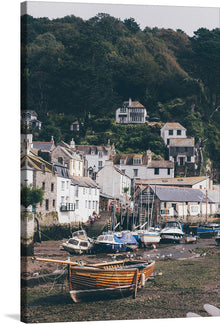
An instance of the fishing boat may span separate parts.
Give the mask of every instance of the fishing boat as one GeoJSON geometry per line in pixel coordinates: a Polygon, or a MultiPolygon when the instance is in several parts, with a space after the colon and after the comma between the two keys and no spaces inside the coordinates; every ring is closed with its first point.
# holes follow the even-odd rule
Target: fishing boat
{"type": "Polygon", "coordinates": [[[160,234],[159,232],[151,228],[149,230],[145,230],[141,233],[140,234],[140,238],[142,243],[145,247],[149,246],[154,245],[160,242],[161,239],[160,234]]]}
{"type": "Polygon", "coordinates": [[[89,253],[91,250],[93,246],[92,239],[89,238],[84,230],[80,230],[72,233],[72,238],[71,238],[62,244],[62,248],[70,253],[80,254],[85,253],[89,253]]]}
{"type": "Polygon", "coordinates": [[[204,237],[202,238],[216,236],[218,231],[220,230],[220,225],[215,223],[212,223],[208,224],[203,224],[198,226],[197,229],[197,233],[199,237],[204,237]]]}
{"type": "Polygon", "coordinates": [[[91,250],[93,246],[93,244],[87,239],[83,239],[79,237],[75,236],[77,237],[71,238],[67,241],[62,244],[62,248],[70,253],[80,254],[85,253],[89,253],[91,250]]]}
{"type": "Polygon", "coordinates": [[[166,223],[165,227],[161,230],[160,234],[161,238],[161,241],[174,242],[179,242],[181,241],[184,235],[182,228],[180,223],[176,221],[170,221],[166,223]]]}
{"type": "Polygon", "coordinates": [[[72,299],[75,303],[87,299],[97,299],[106,295],[108,297],[118,295],[122,297],[133,293],[134,299],[136,296],[137,290],[145,285],[145,283],[154,270],[155,262],[125,260],[94,264],[89,264],[67,261],[54,260],[37,258],[35,260],[39,261],[63,263],[68,265],[68,271],[70,295],[72,299]]]}
{"type": "Polygon", "coordinates": [[[122,236],[121,234],[120,240],[126,244],[126,250],[129,251],[133,251],[137,250],[139,245],[137,241],[134,237],[130,232],[124,232],[123,234],[122,232],[122,236]]]}
{"type": "Polygon", "coordinates": [[[215,236],[215,240],[218,246],[219,244],[220,246],[220,231],[218,231],[216,237],[215,236]]]}
{"type": "Polygon", "coordinates": [[[126,244],[118,237],[115,234],[111,233],[104,233],[100,235],[94,240],[93,248],[95,252],[114,252],[125,251],[126,249],[126,244]]]}

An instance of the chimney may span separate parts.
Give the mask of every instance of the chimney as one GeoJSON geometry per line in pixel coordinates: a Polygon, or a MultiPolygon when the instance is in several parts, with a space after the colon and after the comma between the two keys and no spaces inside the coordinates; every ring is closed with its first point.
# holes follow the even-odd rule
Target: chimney
{"type": "Polygon", "coordinates": [[[32,142],[32,136],[33,138],[32,134],[21,134],[21,154],[24,155],[29,155],[30,153],[30,151],[33,145],[32,142]]]}
{"type": "Polygon", "coordinates": [[[73,137],[72,140],[70,142],[70,147],[73,149],[75,149],[75,143],[73,137]]]}
{"type": "Polygon", "coordinates": [[[132,100],[133,99],[129,98],[129,108],[132,104],[132,100]]]}
{"type": "Polygon", "coordinates": [[[54,145],[54,138],[55,137],[51,136],[51,141],[54,145]]]}
{"type": "Polygon", "coordinates": [[[147,164],[151,163],[152,159],[152,156],[150,148],[149,148],[146,153],[147,153],[147,157],[148,159],[147,164]]]}

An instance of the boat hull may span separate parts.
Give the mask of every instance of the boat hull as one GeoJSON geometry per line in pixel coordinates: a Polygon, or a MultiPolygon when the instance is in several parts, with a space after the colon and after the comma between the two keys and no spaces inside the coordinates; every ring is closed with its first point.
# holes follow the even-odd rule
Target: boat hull
{"type": "Polygon", "coordinates": [[[95,299],[106,296],[119,296],[123,297],[124,295],[131,294],[136,289],[144,285],[144,284],[152,273],[153,272],[155,263],[153,261],[149,264],[139,268],[134,265],[134,268],[126,268],[121,267],[119,262],[116,266],[112,265],[103,266],[101,269],[89,267],[81,267],[69,266],[69,279],[70,295],[74,302],[79,302],[85,299],[95,298],[95,299]]]}
{"type": "Polygon", "coordinates": [[[147,233],[149,234],[145,234],[141,235],[141,242],[146,246],[159,243],[161,238],[159,234],[157,233],[147,233]]]}

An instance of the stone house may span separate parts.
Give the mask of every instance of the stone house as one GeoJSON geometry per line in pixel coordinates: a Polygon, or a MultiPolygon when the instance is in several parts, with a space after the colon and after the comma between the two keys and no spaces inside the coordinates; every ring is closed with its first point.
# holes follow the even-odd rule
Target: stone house
{"type": "Polygon", "coordinates": [[[147,113],[146,109],[140,102],[136,101],[132,101],[131,97],[130,99],[129,97],[129,101],[124,101],[122,107],[117,109],[116,112],[116,121],[117,123],[126,124],[130,124],[130,123],[134,124],[145,123],[148,116],[147,117],[147,113]]]}
{"type": "Polygon", "coordinates": [[[183,166],[187,163],[195,163],[195,145],[194,138],[171,138],[169,144],[169,159],[174,162],[179,166],[183,166]]]}
{"type": "Polygon", "coordinates": [[[168,221],[176,220],[184,222],[202,222],[206,221],[208,217],[214,213],[214,203],[202,190],[198,189],[186,188],[182,187],[178,187],[150,185],[144,188],[140,185],[136,190],[136,195],[135,201],[139,203],[141,210],[150,210],[152,214],[153,221],[157,224],[161,224],[168,221]]]}
{"type": "Polygon", "coordinates": [[[98,172],[96,177],[96,181],[100,187],[102,193],[110,196],[114,198],[112,199],[117,199],[125,203],[130,199],[131,189],[131,181],[130,177],[125,174],[119,169],[113,165],[113,161],[112,160],[108,160],[107,162],[106,160],[104,167],[100,170],[98,172]]]}

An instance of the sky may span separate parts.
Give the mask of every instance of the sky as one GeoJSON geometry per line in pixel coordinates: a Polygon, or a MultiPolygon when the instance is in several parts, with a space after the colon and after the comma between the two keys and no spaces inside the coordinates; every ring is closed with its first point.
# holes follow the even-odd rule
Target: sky
{"type": "MultiPolygon", "coordinates": [[[[205,1],[203,7],[203,2],[199,0],[200,6],[191,6],[195,1],[190,1],[191,5],[187,6],[188,1],[176,1],[178,5],[152,5],[152,3],[158,3],[158,1],[136,1],[135,4],[130,1],[118,1],[118,4],[111,1],[110,5],[107,1],[102,1],[102,3],[96,3],[97,1],[86,3],[72,2],[28,1],[27,4],[22,7],[21,14],[26,13],[25,9],[27,8],[27,13],[35,17],[47,17],[51,19],[68,15],[74,15],[82,18],[86,20],[94,16],[99,13],[107,13],[122,20],[132,17],[140,26],[142,30],[147,26],[151,28],[155,27],[162,28],[181,29],[190,36],[193,36],[193,32],[202,27],[209,29],[220,27],[219,17],[220,11],[218,7],[212,7],[213,1],[205,1]]],[[[159,3],[164,3],[164,1],[159,1],[159,3]]],[[[165,1],[165,3],[170,3],[169,1],[165,1]]]]}

